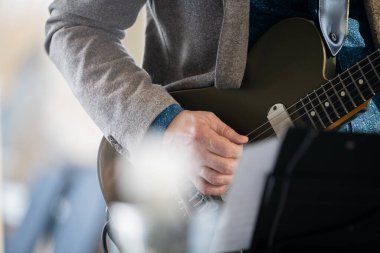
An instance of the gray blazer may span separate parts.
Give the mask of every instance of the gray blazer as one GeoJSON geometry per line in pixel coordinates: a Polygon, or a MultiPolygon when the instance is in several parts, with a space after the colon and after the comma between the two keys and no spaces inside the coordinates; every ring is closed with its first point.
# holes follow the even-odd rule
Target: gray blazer
{"type": "MultiPolygon", "coordinates": [[[[70,85],[73,92],[87,112],[115,148],[123,153],[125,147],[131,152],[141,141],[151,123],[164,108],[176,102],[168,93],[168,91],[214,85],[219,88],[239,88],[244,74],[246,61],[249,23],[249,0],[84,0],[55,0],[49,8],[51,15],[46,24],[46,49],[49,55],[70,85]],[[147,16],[146,39],[143,69],[138,67],[122,45],[121,40],[124,35],[124,30],[132,26],[140,9],[146,3],[147,5],[147,16]]],[[[380,38],[380,0],[366,0],[366,6],[376,45],[380,38]]]]}

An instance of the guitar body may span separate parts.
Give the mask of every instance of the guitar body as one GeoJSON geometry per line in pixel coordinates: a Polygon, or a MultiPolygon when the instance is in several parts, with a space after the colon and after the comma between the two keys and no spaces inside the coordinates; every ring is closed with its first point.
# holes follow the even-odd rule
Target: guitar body
{"type": "MultiPolygon", "coordinates": [[[[316,89],[325,82],[326,60],[324,45],[317,29],[310,21],[298,18],[291,18],[283,21],[273,26],[267,33],[262,36],[249,53],[244,79],[240,89],[223,90],[213,87],[179,91],[171,93],[183,108],[190,110],[196,110],[211,111],[239,133],[245,135],[249,133],[254,129],[267,121],[267,115],[270,108],[279,102],[286,106],[290,106],[306,94],[316,89]]],[[[334,72],[330,68],[328,72],[334,72]]]]}
{"type": "MultiPolygon", "coordinates": [[[[177,91],[170,93],[179,103],[182,107],[188,110],[198,110],[214,112],[221,120],[241,134],[248,135],[253,140],[273,135],[275,131],[264,131],[271,128],[267,118],[270,110],[277,104],[281,104],[288,108],[300,101],[301,98],[317,89],[327,81],[325,76],[333,77],[335,70],[334,65],[328,63],[324,46],[318,30],[310,21],[299,18],[291,18],[283,21],[273,26],[267,33],[262,36],[249,53],[246,67],[245,76],[240,89],[223,90],[212,87],[177,91]],[[259,135],[253,130],[265,126],[263,135],[259,135]]],[[[368,56],[374,63],[357,65],[359,69],[351,72],[349,79],[359,83],[365,97],[364,102],[359,101],[353,110],[345,108],[348,102],[342,103],[342,98],[338,98],[345,109],[344,115],[341,108],[336,107],[340,116],[339,120],[331,121],[324,125],[323,129],[331,129],[335,128],[353,116],[365,106],[368,99],[380,90],[380,80],[378,67],[380,58],[378,50],[375,58],[368,56]],[[368,71],[371,65],[375,72],[368,71]],[[358,73],[363,73],[362,77],[357,78],[358,73]],[[367,88],[370,87],[371,93],[367,88]]],[[[104,137],[99,148],[98,163],[98,174],[103,195],[107,203],[119,200],[115,190],[116,180],[115,176],[116,166],[116,161],[120,156],[112,147],[104,137]]],[[[344,97],[344,91],[358,92],[351,87],[359,89],[358,84],[352,84],[339,92],[344,97]]],[[[305,107],[308,114],[302,113],[303,117],[309,116],[311,123],[313,121],[309,110],[305,107]]]]}

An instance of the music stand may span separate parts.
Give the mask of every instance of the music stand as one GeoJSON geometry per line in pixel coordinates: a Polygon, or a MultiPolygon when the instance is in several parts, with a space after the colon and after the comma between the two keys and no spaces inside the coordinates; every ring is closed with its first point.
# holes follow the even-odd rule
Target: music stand
{"type": "Polygon", "coordinates": [[[257,221],[252,238],[251,249],[247,252],[323,252],[327,250],[352,251],[362,252],[380,250],[380,136],[376,135],[350,134],[327,132],[316,132],[304,130],[291,129],[283,141],[275,167],[272,173],[268,176],[262,198],[257,221]]]}

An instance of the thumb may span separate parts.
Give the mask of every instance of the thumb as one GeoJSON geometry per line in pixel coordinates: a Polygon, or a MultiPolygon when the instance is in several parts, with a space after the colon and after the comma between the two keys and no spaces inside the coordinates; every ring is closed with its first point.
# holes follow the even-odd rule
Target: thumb
{"type": "Polygon", "coordinates": [[[219,119],[219,118],[215,116],[215,131],[220,135],[225,137],[232,142],[236,144],[244,144],[248,142],[248,137],[239,134],[234,130],[226,124],[219,119]]]}

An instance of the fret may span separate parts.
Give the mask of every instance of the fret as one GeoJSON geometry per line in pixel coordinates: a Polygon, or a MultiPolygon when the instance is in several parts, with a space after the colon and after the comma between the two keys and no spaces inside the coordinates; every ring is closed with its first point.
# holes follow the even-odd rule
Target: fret
{"type": "Polygon", "coordinates": [[[329,115],[322,104],[314,89],[314,91],[313,92],[307,95],[307,96],[310,101],[312,106],[315,110],[317,114],[317,115],[321,122],[323,127],[325,128],[331,124],[332,122],[329,116],[329,115]]]}
{"type": "Polygon", "coordinates": [[[331,100],[330,97],[326,91],[324,87],[324,85],[322,85],[321,88],[316,90],[317,94],[320,98],[323,103],[323,106],[327,109],[325,110],[329,113],[330,117],[334,122],[340,118],[339,114],[331,100]]]}
{"type": "Polygon", "coordinates": [[[300,100],[300,101],[302,104],[304,111],[305,109],[305,114],[308,116],[309,120],[309,122],[311,122],[313,127],[316,129],[318,129],[317,125],[317,121],[316,123],[313,118],[315,115],[312,117],[310,114],[308,109],[306,105],[303,101],[303,99],[300,100]]]}
{"type": "MultiPolygon", "coordinates": [[[[370,92],[371,92],[371,96],[369,97],[367,97],[367,99],[371,98],[371,97],[376,94],[375,93],[373,89],[365,75],[361,67],[360,66],[358,62],[356,65],[359,70],[361,74],[361,75],[365,81],[365,85],[366,83],[368,87],[370,92]]],[[[360,84],[358,85],[363,85],[363,82],[360,81],[363,79],[359,79],[358,83],[360,84]]]]}
{"type": "Polygon", "coordinates": [[[338,83],[333,83],[334,80],[337,80],[335,79],[331,80],[333,81],[329,81],[334,92],[336,96],[341,103],[343,108],[346,114],[347,113],[349,112],[349,106],[346,104],[348,104],[347,97],[345,93],[341,88],[341,86],[338,81],[338,83]],[[337,86],[339,87],[336,87],[337,86]]]}
{"type": "Polygon", "coordinates": [[[378,81],[380,81],[380,77],[376,70],[375,66],[373,64],[371,58],[370,60],[370,56],[367,56],[368,61],[370,65],[372,68],[372,69],[376,76],[378,81]]]}
{"type": "Polygon", "coordinates": [[[318,118],[320,125],[320,127],[325,128],[326,128],[326,127],[321,117],[320,112],[317,111],[319,110],[317,110],[309,96],[309,94],[307,94],[306,97],[308,101],[307,103],[311,106],[312,110],[311,109],[310,114],[313,118],[314,117],[316,116],[318,118]]]}
{"type": "Polygon", "coordinates": [[[363,60],[364,61],[359,62],[359,65],[362,70],[365,77],[368,82],[368,84],[373,92],[373,95],[375,95],[377,90],[375,86],[378,81],[377,76],[376,76],[372,67],[369,61],[370,61],[369,57],[368,57],[363,60]]]}
{"type": "Polygon", "coordinates": [[[342,79],[343,84],[350,95],[356,107],[362,104],[366,101],[364,97],[365,96],[362,96],[361,92],[358,87],[355,81],[350,74],[348,70],[347,70],[340,74],[341,81],[342,79]]]}
{"type": "Polygon", "coordinates": [[[317,93],[315,89],[313,92],[317,98],[319,102],[319,106],[322,108],[325,113],[325,114],[327,117],[328,123],[331,123],[329,124],[333,123],[332,119],[329,114],[326,108],[328,108],[328,106],[326,106],[326,103],[323,103],[320,96],[317,93]]]}
{"type": "Polygon", "coordinates": [[[380,59],[379,50],[373,54],[369,56],[369,58],[372,62],[371,63],[372,69],[373,67],[373,72],[376,74],[377,78],[377,82],[376,82],[373,84],[375,93],[380,91],[380,80],[379,76],[380,68],[380,59]]]}
{"type": "Polygon", "coordinates": [[[340,99],[338,95],[334,89],[332,85],[332,83],[328,82],[323,86],[322,87],[324,91],[330,99],[331,102],[337,113],[339,119],[340,118],[348,113],[346,111],[343,103],[340,99]]]}
{"type": "MultiPolygon", "coordinates": [[[[350,71],[353,68],[351,68],[347,70],[348,75],[355,87],[358,92],[359,95],[362,100],[363,103],[364,101],[365,103],[366,99],[363,94],[357,83],[357,82],[354,78],[350,71]]],[[[359,77],[358,82],[363,83],[363,79],[361,82],[359,77]]]]}
{"type": "Polygon", "coordinates": [[[357,106],[353,99],[344,82],[342,78],[341,79],[341,75],[338,75],[337,78],[339,79],[339,83],[343,88],[340,94],[343,98],[344,96],[342,92],[343,91],[345,91],[347,96],[354,107],[356,108],[357,106]]]}

